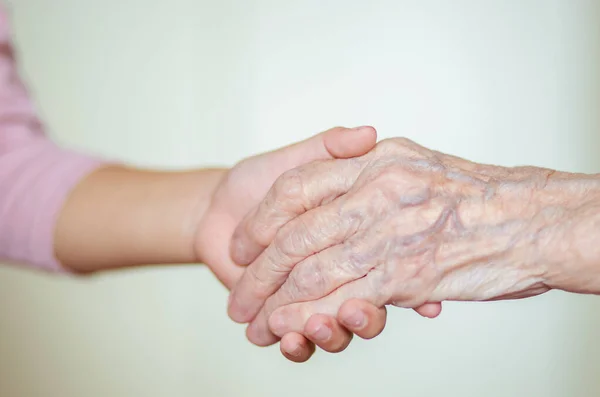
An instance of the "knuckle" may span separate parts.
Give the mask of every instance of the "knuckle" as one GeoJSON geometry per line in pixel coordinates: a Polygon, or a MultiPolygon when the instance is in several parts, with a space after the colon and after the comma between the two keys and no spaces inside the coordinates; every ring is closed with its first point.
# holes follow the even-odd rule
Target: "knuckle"
{"type": "Polygon", "coordinates": [[[265,262],[270,269],[272,273],[277,274],[284,273],[288,273],[287,264],[289,261],[287,256],[282,252],[281,247],[277,244],[273,244],[267,248],[264,253],[265,257],[265,262]]]}
{"type": "Polygon", "coordinates": [[[393,166],[382,170],[378,176],[374,179],[373,186],[374,193],[379,195],[385,200],[392,203],[406,205],[416,205],[421,204],[430,198],[432,187],[429,178],[412,174],[400,166],[393,166]]]}
{"type": "Polygon", "coordinates": [[[336,196],[344,191],[346,180],[338,176],[332,177],[334,169],[330,161],[322,160],[316,160],[309,164],[286,171],[278,178],[261,204],[261,212],[266,215],[265,218],[279,219],[282,217],[295,216],[305,212],[321,204],[331,196],[336,196]]]}
{"type": "Polygon", "coordinates": [[[294,268],[290,277],[292,281],[293,291],[298,295],[293,298],[314,298],[321,297],[321,294],[327,289],[327,277],[320,265],[319,254],[314,254],[308,260],[294,268]]]}
{"type": "Polygon", "coordinates": [[[390,189],[391,187],[395,187],[397,183],[403,183],[407,178],[403,168],[399,166],[392,165],[381,169],[378,174],[374,178],[373,183],[378,187],[384,189],[390,189]]]}
{"type": "Polygon", "coordinates": [[[249,220],[246,227],[247,232],[246,234],[254,241],[264,246],[265,246],[269,243],[268,239],[269,231],[269,225],[260,218],[255,218],[257,219],[249,220]]]}
{"type": "Polygon", "coordinates": [[[294,257],[302,254],[307,248],[312,240],[311,237],[310,229],[307,222],[308,215],[304,215],[304,216],[297,218],[293,221],[289,222],[279,229],[275,238],[275,245],[279,250],[283,256],[290,257],[294,257]]]}
{"type": "Polygon", "coordinates": [[[377,149],[383,154],[388,155],[393,154],[397,156],[399,155],[410,158],[419,158],[423,156],[427,150],[406,137],[398,137],[396,138],[390,138],[382,141],[377,145],[377,149]]]}
{"type": "Polygon", "coordinates": [[[396,289],[404,287],[403,279],[395,277],[396,266],[388,264],[394,260],[386,259],[384,264],[378,264],[370,270],[365,278],[364,277],[365,282],[363,286],[365,290],[370,292],[366,295],[363,295],[363,297],[369,296],[369,300],[371,303],[376,305],[383,302],[388,302],[396,289]]]}
{"type": "Polygon", "coordinates": [[[285,301],[281,299],[280,300],[280,295],[281,294],[277,293],[273,295],[266,299],[264,306],[262,310],[264,314],[267,319],[270,318],[273,313],[281,307],[286,305],[285,301]]]}
{"type": "Polygon", "coordinates": [[[279,304],[283,304],[281,302],[289,303],[290,302],[295,302],[302,294],[302,288],[296,276],[291,274],[289,278],[286,281],[282,290],[284,298],[280,298],[278,301],[279,304]]]}
{"type": "Polygon", "coordinates": [[[398,193],[394,193],[396,190],[395,185],[389,182],[389,178],[383,178],[374,181],[359,191],[355,196],[355,206],[360,205],[360,208],[363,220],[367,220],[371,222],[376,221],[380,221],[389,216],[389,212],[397,203],[398,193]]]}
{"type": "Polygon", "coordinates": [[[396,144],[394,144],[393,140],[389,138],[383,140],[376,144],[375,149],[376,154],[377,153],[378,157],[381,157],[388,156],[395,153],[396,149],[396,144]]]}
{"type": "Polygon", "coordinates": [[[397,137],[395,138],[391,138],[390,140],[394,145],[404,147],[410,147],[414,146],[415,142],[405,137],[397,137]]]}
{"type": "Polygon", "coordinates": [[[290,241],[291,237],[296,233],[296,228],[293,221],[286,224],[279,229],[276,233],[273,244],[274,250],[278,253],[280,257],[285,256],[293,255],[296,251],[292,245],[290,241]]]}
{"type": "Polygon", "coordinates": [[[270,284],[265,276],[260,273],[254,266],[250,266],[247,270],[247,273],[250,279],[250,284],[253,288],[252,289],[254,296],[260,298],[265,298],[268,293],[268,287],[270,284]]]}
{"type": "Polygon", "coordinates": [[[375,256],[366,244],[360,245],[357,243],[351,243],[346,246],[347,255],[347,259],[344,264],[343,268],[349,277],[363,277],[375,264],[375,256]]]}
{"type": "Polygon", "coordinates": [[[274,185],[274,189],[276,200],[297,199],[303,197],[303,182],[302,173],[298,168],[287,171],[278,178],[274,185]]]}
{"type": "Polygon", "coordinates": [[[395,138],[390,138],[382,140],[377,146],[383,151],[387,153],[394,152],[400,150],[410,148],[412,141],[404,137],[397,137],[395,138]]]}
{"type": "Polygon", "coordinates": [[[362,181],[365,188],[368,186],[367,189],[359,189],[370,191],[374,189],[385,189],[387,190],[392,189],[399,190],[398,184],[405,185],[411,179],[408,171],[402,163],[395,162],[382,161],[371,166],[370,170],[365,176],[362,181]]]}
{"type": "Polygon", "coordinates": [[[254,290],[261,291],[260,297],[265,298],[272,293],[274,288],[282,284],[289,271],[288,265],[289,261],[281,253],[277,246],[270,245],[263,253],[263,256],[258,260],[247,268],[247,272],[254,286],[254,290]]]}

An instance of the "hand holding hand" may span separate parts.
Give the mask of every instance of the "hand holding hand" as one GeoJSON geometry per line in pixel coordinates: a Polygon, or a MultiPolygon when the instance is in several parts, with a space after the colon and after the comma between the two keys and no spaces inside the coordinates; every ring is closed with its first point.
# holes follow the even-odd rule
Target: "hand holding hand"
{"type": "MultiPolygon", "coordinates": [[[[199,224],[194,250],[200,262],[207,264],[226,287],[231,288],[243,274],[244,268],[232,263],[229,252],[229,243],[236,227],[247,213],[259,204],[278,177],[286,171],[318,160],[322,161],[337,158],[346,158],[365,154],[376,145],[376,132],[371,126],[353,129],[335,128],[324,132],[304,141],[274,151],[249,158],[239,163],[229,171],[224,171],[221,179],[216,188],[209,206],[199,224]]],[[[290,333],[281,341],[281,349],[287,357],[295,361],[306,361],[314,351],[314,346],[300,334],[290,333]]],[[[336,344],[346,347],[350,340],[350,333],[331,318],[317,318],[317,322],[324,321],[336,329],[331,338],[336,344]]],[[[381,328],[385,320],[385,315],[381,316],[381,310],[364,303],[360,303],[369,315],[377,314],[381,328]]]]}
{"type": "Polygon", "coordinates": [[[449,300],[476,301],[527,297],[547,291],[545,262],[539,254],[538,245],[555,215],[555,196],[544,191],[550,180],[558,177],[553,171],[531,167],[509,168],[477,164],[462,159],[426,149],[409,140],[400,138],[381,141],[373,151],[358,158],[317,162],[296,169],[280,177],[260,206],[243,221],[234,234],[232,253],[235,261],[248,262],[264,247],[268,246],[249,266],[231,294],[229,316],[238,321],[254,320],[247,331],[250,339],[259,344],[273,340],[268,327],[278,336],[291,331],[304,332],[311,315],[320,314],[335,316],[346,301],[357,297],[380,308],[387,304],[408,308],[449,300]],[[292,216],[281,218],[287,212],[292,216]]]}

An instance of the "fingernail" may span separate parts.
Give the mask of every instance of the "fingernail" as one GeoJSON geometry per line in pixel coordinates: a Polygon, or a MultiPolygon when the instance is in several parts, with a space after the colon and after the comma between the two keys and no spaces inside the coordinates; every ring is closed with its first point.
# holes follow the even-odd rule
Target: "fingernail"
{"type": "Polygon", "coordinates": [[[286,354],[287,354],[293,357],[299,357],[301,354],[301,346],[298,344],[296,344],[291,350],[287,350],[286,348],[286,354]]]}
{"type": "Polygon", "coordinates": [[[368,128],[372,128],[369,126],[358,126],[360,127],[356,127],[352,128],[352,130],[357,131],[368,128]]]}
{"type": "Polygon", "coordinates": [[[248,256],[248,250],[245,243],[243,239],[234,235],[230,244],[230,252],[231,258],[235,264],[242,266],[244,265],[248,265],[249,263],[247,256],[248,256]]]}
{"type": "Polygon", "coordinates": [[[358,309],[357,309],[348,316],[343,319],[343,321],[345,325],[353,328],[358,330],[362,329],[367,325],[366,322],[366,317],[362,311],[358,309]]]}
{"type": "Polygon", "coordinates": [[[232,237],[232,241],[230,244],[230,256],[234,263],[238,265],[242,265],[241,261],[242,257],[241,252],[243,252],[243,248],[241,247],[241,243],[240,243],[238,238],[236,241],[235,237],[232,237]]]}
{"type": "Polygon", "coordinates": [[[332,331],[326,326],[322,324],[321,323],[311,334],[314,339],[319,341],[322,342],[326,342],[330,339],[332,335],[332,331]]]}

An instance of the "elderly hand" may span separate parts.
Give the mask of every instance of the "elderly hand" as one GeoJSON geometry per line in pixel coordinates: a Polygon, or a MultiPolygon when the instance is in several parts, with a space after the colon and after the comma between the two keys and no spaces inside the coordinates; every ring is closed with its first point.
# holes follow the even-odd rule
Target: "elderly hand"
{"type": "MultiPolygon", "coordinates": [[[[248,212],[259,204],[277,178],[286,171],[317,160],[328,160],[363,155],[373,148],[376,142],[376,132],[371,126],[353,129],[335,128],[314,136],[304,141],[274,151],[249,158],[239,163],[230,170],[226,171],[217,186],[209,206],[200,222],[197,230],[195,251],[199,262],[206,263],[227,288],[231,288],[243,273],[244,268],[237,266],[229,257],[229,243],[236,227],[248,212]]],[[[290,359],[296,361],[306,361],[314,351],[314,346],[300,334],[288,333],[281,342],[281,351],[290,359]]],[[[323,321],[334,330],[331,340],[343,348],[350,342],[351,334],[333,318],[315,317],[317,324],[323,321]]],[[[363,302],[357,302],[352,305],[360,305],[373,320],[376,327],[381,329],[385,323],[385,311],[363,302]]]]}
{"type": "MultiPolygon", "coordinates": [[[[357,297],[379,307],[389,304],[407,308],[415,308],[427,303],[448,300],[479,301],[528,297],[548,291],[546,259],[541,247],[556,235],[556,226],[570,208],[564,192],[568,189],[581,196],[587,191],[583,185],[567,184],[568,176],[550,170],[531,167],[508,168],[474,163],[427,149],[408,140],[399,138],[381,141],[372,152],[358,158],[313,163],[283,174],[261,205],[241,223],[234,235],[232,253],[234,259],[242,263],[250,261],[267,246],[249,266],[231,294],[229,313],[236,322],[252,321],[247,332],[250,339],[259,344],[272,340],[271,330],[278,336],[290,331],[307,332],[307,320],[316,313],[335,316],[346,301],[357,297]]],[[[348,320],[358,328],[369,326],[361,311],[345,311],[348,320]]],[[[320,339],[308,331],[310,338],[318,343],[320,339]]],[[[330,333],[317,330],[326,338],[330,333]]]]}

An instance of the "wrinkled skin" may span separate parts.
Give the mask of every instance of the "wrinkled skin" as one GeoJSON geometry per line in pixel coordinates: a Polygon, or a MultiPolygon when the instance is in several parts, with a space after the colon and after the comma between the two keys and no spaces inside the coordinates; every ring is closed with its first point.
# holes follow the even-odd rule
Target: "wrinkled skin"
{"type": "MultiPolygon", "coordinates": [[[[248,158],[235,165],[231,170],[224,170],[223,175],[214,192],[208,208],[199,223],[194,250],[199,262],[205,263],[223,284],[230,290],[243,273],[244,269],[233,262],[229,254],[229,243],[235,228],[248,212],[260,202],[276,179],[286,171],[313,161],[350,157],[366,153],[374,147],[376,140],[376,131],[370,127],[354,129],[337,127],[312,137],[304,141],[270,152],[248,158]]],[[[282,344],[282,352],[290,359],[296,361],[306,361],[313,353],[315,348],[313,344],[300,334],[289,333],[282,344]],[[286,354],[286,349],[294,354],[286,354]]],[[[335,327],[336,331],[332,338],[345,347],[350,341],[349,332],[334,319],[321,316],[312,321],[321,322],[326,321],[331,327],[335,327]]],[[[367,311],[374,316],[382,311],[367,305],[367,311]]],[[[379,321],[385,323],[385,317],[379,316],[379,321]]]]}
{"type": "MultiPolygon", "coordinates": [[[[243,274],[244,268],[236,265],[231,259],[229,253],[229,243],[236,227],[248,212],[259,204],[278,177],[288,170],[317,161],[324,161],[361,155],[366,153],[374,147],[376,142],[376,131],[370,127],[351,129],[338,127],[331,129],[306,140],[280,149],[243,160],[230,170],[223,170],[223,175],[215,190],[211,201],[198,227],[195,250],[199,262],[207,264],[211,270],[227,288],[231,288],[243,274]]],[[[356,301],[348,303],[342,313],[360,308],[370,320],[371,327],[356,329],[350,324],[346,326],[341,325],[338,320],[329,316],[316,316],[311,321],[311,326],[318,327],[324,323],[333,330],[330,343],[333,350],[343,350],[350,342],[352,333],[365,337],[371,337],[380,332],[385,323],[385,311],[365,302],[356,301]]],[[[306,361],[314,351],[314,345],[299,333],[290,333],[282,339],[281,348],[285,356],[294,361],[306,361]]],[[[439,307],[426,306],[417,310],[423,315],[431,316],[439,314],[439,307]]]]}
{"type": "Polygon", "coordinates": [[[260,206],[245,219],[235,232],[232,247],[232,257],[239,263],[252,262],[233,291],[230,299],[229,314],[237,322],[251,322],[247,334],[253,342],[260,344],[291,331],[303,332],[310,317],[317,313],[335,315],[346,300],[359,298],[380,308],[388,304],[406,308],[415,308],[430,302],[455,301],[480,301],[524,298],[544,293],[550,289],[548,247],[561,236],[561,226],[575,211],[579,211],[591,186],[574,181],[572,175],[534,167],[509,168],[478,164],[427,149],[407,139],[397,138],[380,142],[373,151],[359,158],[316,162],[285,173],[276,183],[260,206]]]}

